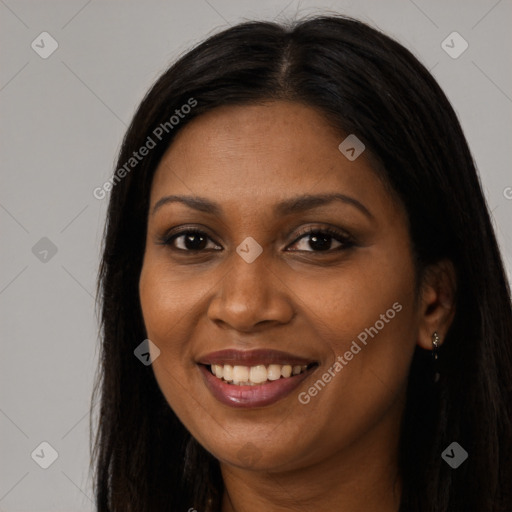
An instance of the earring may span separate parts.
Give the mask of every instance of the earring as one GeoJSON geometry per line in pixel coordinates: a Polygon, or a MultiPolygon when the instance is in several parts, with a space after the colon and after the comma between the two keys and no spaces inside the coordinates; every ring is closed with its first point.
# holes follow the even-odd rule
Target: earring
{"type": "Polygon", "coordinates": [[[440,339],[438,334],[436,330],[432,336],[432,340],[433,348],[432,352],[433,362],[433,368],[434,376],[433,380],[435,384],[436,383],[439,382],[440,374],[438,370],[438,359],[439,343],[440,339]]]}

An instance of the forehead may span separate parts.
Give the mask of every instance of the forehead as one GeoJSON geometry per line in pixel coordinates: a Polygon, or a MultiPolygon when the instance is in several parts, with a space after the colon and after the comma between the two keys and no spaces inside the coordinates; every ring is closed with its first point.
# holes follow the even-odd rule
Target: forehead
{"type": "Polygon", "coordinates": [[[387,200],[385,190],[364,152],[354,161],[350,160],[337,148],[347,135],[335,130],[317,110],[298,103],[278,101],[265,104],[221,107],[200,116],[192,121],[179,132],[161,160],[153,179],[150,204],[155,205],[162,195],[179,193],[209,197],[224,205],[257,204],[265,205],[306,193],[328,193],[337,192],[354,196],[360,201],[384,207],[387,200]]]}

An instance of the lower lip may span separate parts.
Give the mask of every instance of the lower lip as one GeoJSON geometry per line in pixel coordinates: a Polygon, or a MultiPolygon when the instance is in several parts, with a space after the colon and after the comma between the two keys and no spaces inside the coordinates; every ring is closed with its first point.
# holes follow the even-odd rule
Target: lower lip
{"type": "Polygon", "coordinates": [[[299,385],[317,366],[311,368],[300,374],[286,378],[282,378],[262,384],[257,384],[253,386],[229,384],[213,375],[207,366],[199,365],[207,386],[217,400],[226,405],[233,407],[242,408],[263,407],[274,403],[288,395],[299,386],[299,385]]]}

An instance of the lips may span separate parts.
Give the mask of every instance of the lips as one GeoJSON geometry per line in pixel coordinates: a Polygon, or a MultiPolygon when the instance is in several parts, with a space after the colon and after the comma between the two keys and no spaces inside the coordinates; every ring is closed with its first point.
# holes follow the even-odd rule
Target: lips
{"type": "Polygon", "coordinates": [[[288,353],[279,351],[264,349],[259,349],[248,351],[242,351],[234,349],[229,349],[211,353],[199,358],[197,363],[205,365],[240,365],[246,366],[267,365],[273,364],[299,366],[308,365],[317,361],[313,359],[309,359],[288,353]]]}
{"type": "Polygon", "coordinates": [[[226,405],[245,408],[266,406],[275,403],[289,394],[318,367],[318,363],[314,360],[279,351],[261,349],[249,351],[230,349],[211,353],[200,358],[197,362],[205,383],[209,390],[217,400],[226,405]]]}

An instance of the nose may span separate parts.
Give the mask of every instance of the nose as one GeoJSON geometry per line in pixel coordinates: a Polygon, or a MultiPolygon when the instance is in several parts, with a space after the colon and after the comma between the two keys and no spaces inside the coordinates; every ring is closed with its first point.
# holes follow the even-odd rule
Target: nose
{"type": "Polygon", "coordinates": [[[208,307],[208,318],[223,327],[228,327],[241,332],[250,332],[266,326],[285,324],[291,321],[295,314],[291,298],[292,294],[290,290],[269,265],[262,255],[250,264],[245,261],[235,252],[232,257],[230,270],[222,279],[218,285],[216,292],[208,307]]]}

